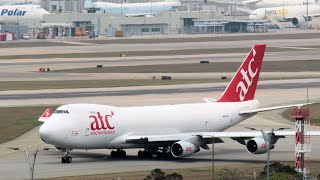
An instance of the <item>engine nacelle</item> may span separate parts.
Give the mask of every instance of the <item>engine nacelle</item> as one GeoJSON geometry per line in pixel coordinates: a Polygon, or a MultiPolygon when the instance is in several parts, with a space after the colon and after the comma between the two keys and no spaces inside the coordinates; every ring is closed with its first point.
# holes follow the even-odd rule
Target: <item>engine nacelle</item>
{"type": "Polygon", "coordinates": [[[304,23],[305,25],[306,19],[303,17],[294,17],[293,19],[292,17],[291,23],[295,26],[299,27],[303,25],[304,23]]]}
{"type": "Polygon", "coordinates": [[[173,156],[177,158],[180,157],[185,157],[190,156],[195,153],[199,151],[201,151],[200,150],[199,146],[195,145],[192,143],[185,141],[181,141],[174,143],[171,147],[171,152],[173,156]]]}
{"type": "MultiPolygon", "coordinates": [[[[246,146],[246,147],[248,151],[249,152],[253,154],[262,154],[267,152],[267,146],[263,138],[254,138],[247,141],[246,146]]],[[[270,150],[274,148],[274,144],[271,144],[270,146],[270,150]]]]}

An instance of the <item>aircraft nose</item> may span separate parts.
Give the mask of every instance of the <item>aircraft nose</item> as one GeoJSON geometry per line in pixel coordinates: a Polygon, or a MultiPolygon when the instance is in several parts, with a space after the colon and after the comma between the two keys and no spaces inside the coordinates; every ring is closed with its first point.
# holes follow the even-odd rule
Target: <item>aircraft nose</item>
{"type": "Polygon", "coordinates": [[[40,137],[43,142],[48,143],[49,143],[51,135],[52,135],[52,133],[50,129],[49,127],[48,129],[48,124],[47,126],[45,122],[40,128],[39,131],[40,137]]]}

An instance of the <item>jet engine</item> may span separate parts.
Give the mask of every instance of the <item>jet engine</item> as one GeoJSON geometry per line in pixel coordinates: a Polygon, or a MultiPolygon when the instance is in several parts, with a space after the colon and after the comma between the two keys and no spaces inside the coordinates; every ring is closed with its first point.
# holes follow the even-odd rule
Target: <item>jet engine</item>
{"type": "Polygon", "coordinates": [[[291,23],[295,26],[299,27],[303,25],[306,21],[307,20],[303,17],[294,17],[293,19],[292,17],[291,23]]]}
{"type": "MultiPolygon", "coordinates": [[[[248,151],[249,152],[253,154],[262,154],[267,152],[267,146],[263,138],[254,138],[247,141],[246,146],[246,147],[248,151]]],[[[274,144],[271,144],[270,147],[270,149],[273,149],[274,148],[274,144]]]]}
{"type": "Polygon", "coordinates": [[[200,150],[199,146],[195,145],[192,143],[185,141],[179,141],[175,143],[171,146],[171,152],[173,156],[177,158],[180,157],[185,157],[190,156],[195,153],[199,151],[201,151],[200,150]]]}

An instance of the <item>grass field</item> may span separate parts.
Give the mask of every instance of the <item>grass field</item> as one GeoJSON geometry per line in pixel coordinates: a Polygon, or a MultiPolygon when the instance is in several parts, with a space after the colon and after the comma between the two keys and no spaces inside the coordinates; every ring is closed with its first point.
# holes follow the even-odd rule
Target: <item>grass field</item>
{"type": "Polygon", "coordinates": [[[3,48],[11,48],[28,47],[45,47],[62,46],[80,46],[77,44],[70,44],[58,42],[55,42],[43,40],[43,41],[32,42],[26,41],[13,42],[7,43],[0,43],[0,49],[3,48]]]}
{"type": "Polygon", "coordinates": [[[166,80],[154,79],[156,80],[148,79],[129,79],[127,80],[81,80],[59,81],[4,81],[0,83],[0,91],[9,90],[28,90],[51,89],[57,89],[80,88],[94,88],[117,87],[140,86],[155,85],[163,85],[180,84],[203,83],[226,82],[230,79],[225,80],[217,79],[178,79],[166,80]]]}
{"type": "MultiPolygon", "coordinates": [[[[150,174],[150,171],[146,171],[142,172],[131,172],[125,173],[103,174],[93,175],[79,176],[75,176],[56,178],[47,178],[44,180],[106,180],[104,179],[113,180],[121,179],[128,180],[141,180],[145,178],[146,176],[150,174]]],[[[191,168],[183,169],[161,170],[167,174],[170,174],[175,172],[182,175],[184,180],[212,180],[212,168],[210,167],[205,167],[201,168],[191,168]]],[[[249,164],[241,167],[233,166],[227,166],[226,168],[233,170],[236,169],[240,169],[240,171],[246,174],[247,174],[249,179],[253,179],[252,178],[253,171],[255,171],[259,174],[260,171],[262,171],[264,164],[259,164],[251,165],[249,164]]],[[[214,168],[216,173],[217,172],[221,171],[221,170],[225,167],[218,166],[214,168]]]]}
{"type": "Polygon", "coordinates": [[[89,43],[100,44],[131,44],[142,43],[146,44],[163,43],[173,43],[194,42],[199,42],[220,41],[241,41],[245,40],[249,41],[250,40],[283,39],[311,39],[319,37],[319,33],[312,33],[308,32],[310,33],[303,33],[281,34],[253,34],[229,36],[223,35],[216,35],[204,37],[198,37],[182,38],[178,37],[166,38],[161,38],[141,39],[137,38],[133,39],[127,38],[110,39],[104,40],[105,39],[94,40],[96,39],[88,40],[79,40],[79,42],[89,43]]]}
{"type": "MultiPolygon", "coordinates": [[[[154,79],[156,80],[148,79],[134,79],[112,80],[78,80],[56,81],[1,81],[0,86],[0,91],[15,90],[30,90],[53,89],[63,89],[84,88],[98,88],[119,87],[142,86],[165,85],[191,84],[210,83],[225,82],[229,82],[231,77],[223,80],[219,78],[205,79],[200,78],[198,79],[174,79],[176,77],[172,76],[173,79],[168,80],[154,79]]],[[[285,77],[263,78],[259,78],[262,80],[278,80],[293,79],[297,79],[320,78],[316,76],[311,76],[306,78],[304,77],[285,77]]]]}
{"type": "Polygon", "coordinates": [[[0,108],[0,133],[1,131],[0,139],[0,143],[6,142],[16,138],[26,132],[39,125],[38,118],[47,108],[51,108],[55,109],[57,107],[53,106],[48,106],[50,107],[42,106],[32,106],[28,107],[10,107],[0,108]]]}
{"type": "MultiPolygon", "coordinates": [[[[103,174],[94,175],[78,176],[74,176],[55,178],[47,178],[44,180],[103,180],[107,179],[114,180],[118,179],[133,180],[138,180],[144,179],[148,175],[150,175],[150,171],[146,171],[142,172],[129,172],[125,173],[103,174]]],[[[215,174],[217,174],[223,170],[223,169],[227,169],[231,170],[231,173],[235,171],[243,175],[244,179],[253,180],[253,173],[256,172],[257,180],[263,180],[266,178],[258,177],[263,170],[265,163],[248,163],[241,165],[237,165],[215,166],[215,174]]],[[[193,180],[197,179],[202,180],[212,180],[212,168],[210,165],[209,167],[195,168],[179,169],[161,170],[167,174],[170,174],[175,172],[182,175],[184,180],[193,180]]],[[[310,172],[309,177],[317,177],[319,173],[320,163],[318,162],[311,162],[309,166],[310,168],[310,172]]],[[[280,162],[286,165],[294,166],[294,162],[280,162]]],[[[237,178],[233,180],[242,180],[243,178],[237,179],[237,178]]],[[[292,179],[285,179],[288,180],[294,180],[292,179]]]]}
{"type": "MultiPolygon", "coordinates": [[[[241,63],[229,62],[214,62],[214,60],[210,60],[212,61],[208,64],[195,63],[193,64],[171,64],[153,65],[131,66],[119,66],[99,68],[84,68],[74,69],[58,70],[54,72],[61,72],[84,73],[190,73],[213,72],[235,72],[239,67],[241,63]]],[[[320,60],[299,60],[295,61],[268,61],[264,62],[262,70],[264,72],[299,72],[312,71],[316,72],[320,71],[320,60]]]]}
{"type": "MultiPolygon", "coordinates": [[[[314,125],[320,126],[320,103],[314,103],[316,104],[312,104],[308,106],[310,111],[310,123],[312,124],[316,124],[314,125]]],[[[295,121],[295,119],[293,119],[289,118],[289,113],[290,109],[286,111],[283,114],[284,117],[293,121],[295,121]]]]}
{"type": "MultiPolygon", "coordinates": [[[[101,52],[79,53],[75,53],[53,54],[48,54],[26,55],[18,55],[0,56],[0,59],[33,59],[56,58],[83,58],[106,57],[119,57],[121,53],[131,57],[134,56],[156,56],[163,55],[161,56],[181,55],[185,55],[206,54],[229,53],[247,53],[250,51],[251,47],[246,47],[248,48],[226,48],[204,49],[195,49],[189,50],[191,49],[183,50],[169,50],[147,51],[131,51],[125,52],[127,51],[119,52],[101,52]]],[[[296,51],[296,49],[292,49],[288,48],[287,49],[272,47],[267,47],[267,52],[281,52],[296,51]]]]}

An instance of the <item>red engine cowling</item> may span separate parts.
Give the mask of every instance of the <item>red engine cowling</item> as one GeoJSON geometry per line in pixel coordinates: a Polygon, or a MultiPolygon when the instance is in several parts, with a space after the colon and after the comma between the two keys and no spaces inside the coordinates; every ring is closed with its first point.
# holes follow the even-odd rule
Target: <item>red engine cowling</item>
{"type": "Polygon", "coordinates": [[[192,143],[185,141],[179,141],[175,143],[171,146],[171,152],[173,156],[178,158],[179,157],[185,157],[190,156],[195,153],[199,151],[201,151],[200,150],[199,146],[195,145],[192,143]]]}
{"type": "MultiPolygon", "coordinates": [[[[246,146],[247,149],[249,153],[256,154],[262,154],[267,152],[267,146],[263,138],[254,138],[247,141],[246,146]]],[[[270,149],[273,149],[274,148],[274,144],[271,144],[270,147],[270,149]]]]}

